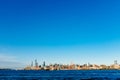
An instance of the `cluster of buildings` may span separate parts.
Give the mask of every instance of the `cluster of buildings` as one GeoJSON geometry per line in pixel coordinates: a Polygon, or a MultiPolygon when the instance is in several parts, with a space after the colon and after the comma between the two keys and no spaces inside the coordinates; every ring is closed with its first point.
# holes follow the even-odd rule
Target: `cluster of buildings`
{"type": "Polygon", "coordinates": [[[99,65],[93,64],[88,64],[90,63],[81,65],[75,64],[66,65],[64,64],[54,64],[46,65],[45,62],[45,60],[42,65],[38,65],[38,63],[36,59],[34,64],[33,65],[33,61],[30,66],[25,67],[24,70],[85,70],[98,69],[102,70],[103,69],[120,69],[120,66],[117,62],[117,60],[114,61],[114,64],[108,66],[104,64],[99,65]]]}

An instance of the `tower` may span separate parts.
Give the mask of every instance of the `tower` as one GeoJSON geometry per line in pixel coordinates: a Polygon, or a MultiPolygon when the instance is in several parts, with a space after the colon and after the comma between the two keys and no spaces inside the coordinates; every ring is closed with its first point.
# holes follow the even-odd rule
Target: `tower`
{"type": "Polygon", "coordinates": [[[35,67],[38,67],[37,58],[35,61],[35,67]]]}
{"type": "Polygon", "coordinates": [[[31,67],[33,67],[33,60],[31,63],[31,67]]]}
{"type": "Polygon", "coordinates": [[[116,61],[115,59],[114,64],[117,65],[117,60],[116,61]]]}
{"type": "Polygon", "coordinates": [[[43,67],[47,66],[45,64],[45,60],[43,63],[43,67]]]}

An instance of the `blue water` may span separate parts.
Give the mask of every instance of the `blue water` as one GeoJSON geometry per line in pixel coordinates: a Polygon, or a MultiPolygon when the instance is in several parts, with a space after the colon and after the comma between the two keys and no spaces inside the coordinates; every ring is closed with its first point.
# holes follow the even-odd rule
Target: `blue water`
{"type": "Polygon", "coordinates": [[[32,71],[18,70],[0,70],[0,80],[120,80],[120,70],[68,70],[52,71],[34,71],[30,70],[32,71]]]}

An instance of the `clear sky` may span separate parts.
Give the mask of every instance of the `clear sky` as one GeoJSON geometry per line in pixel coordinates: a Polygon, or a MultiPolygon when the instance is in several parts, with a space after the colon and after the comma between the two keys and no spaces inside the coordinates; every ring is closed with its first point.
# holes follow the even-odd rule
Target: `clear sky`
{"type": "Polygon", "coordinates": [[[35,59],[37,59],[40,65],[44,60],[47,64],[52,63],[62,63],[67,64],[74,63],[81,64],[85,63],[102,64],[112,64],[114,60],[118,60],[119,63],[120,61],[120,7],[120,0],[1,0],[0,3],[0,64],[1,62],[0,67],[14,67],[19,67],[24,64],[28,65],[35,59]]]}

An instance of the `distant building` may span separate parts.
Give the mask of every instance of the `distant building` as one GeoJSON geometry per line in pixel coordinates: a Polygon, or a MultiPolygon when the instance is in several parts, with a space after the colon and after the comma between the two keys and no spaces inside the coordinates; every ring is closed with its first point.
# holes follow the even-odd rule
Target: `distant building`
{"type": "Polygon", "coordinates": [[[38,67],[38,64],[36,59],[35,62],[35,67],[38,67]]]}
{"type": "Polygon", "coordinates": [[[112,69],[120,69],[120,67],[118,63],[117,64],[117,59],[116,61],[115,59],[114,64],[113,64],[109,67],[112,69]]]}
{"type": "Polygon", "coordinates": [[[44,60],[43,65],[44,68],[46,65],[44,60]]]}
{"type": "Polygon", "coordinates": [[[114,62],[114,65],[117,65],[118,64],[116,59],[114,62]]]}
{"type": "Polygon", "coordinates": [[[33,60],[31,63],[31,67],[33,67],[33,60]]]}
{"type": "Polygon", "coordinates": [[[91,64],[90,63],[81,65],[71,63],[69,66],[69,64],[65,65],[67,64],[56,64],[58,63],[47,65],[47,67],[45,62],[44,60],[42,65],[38,65],[37,59],[36,59],[34,64],[33,66],[33,62],[30,63],[32,64],[24,68],[26,70],[82,70],[95,69],[120,69],[120,66],[117,62],[117,60],[114,61],[114,64],[108,66],[104,64],[101,65],[91,64]]]}
{"type": "Polygon", "coordinates": [[[36,59],[35,61],[35,65],[34,70],[39,70],[40,68],[38,65],[38,63],[36,59]]]}

